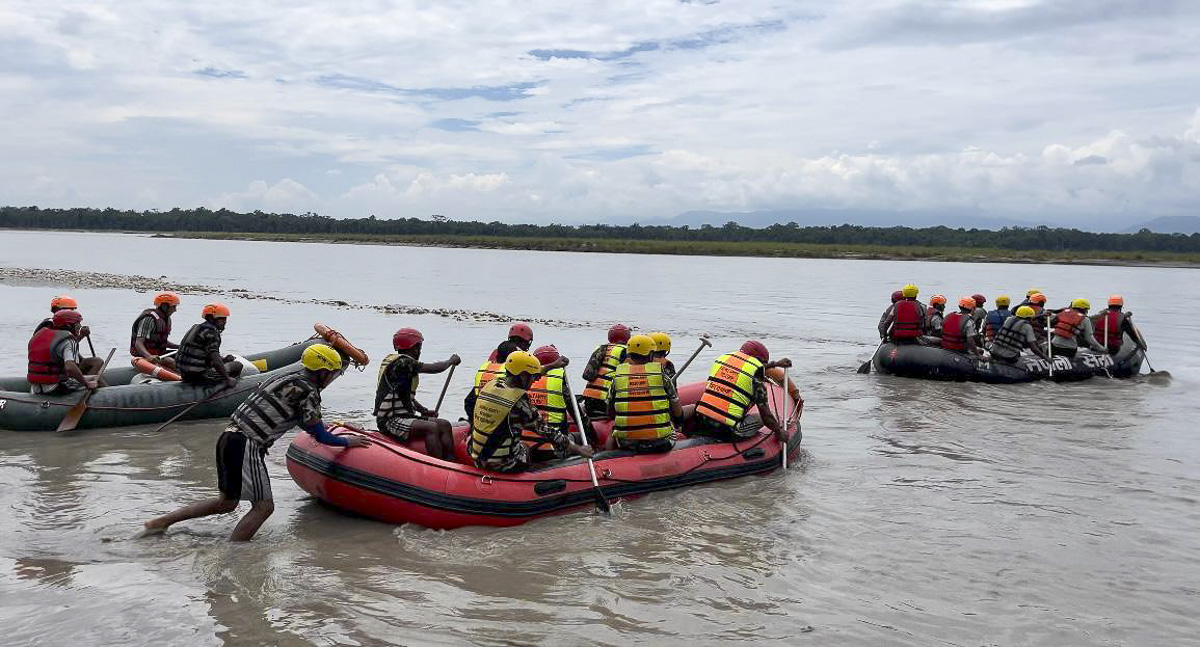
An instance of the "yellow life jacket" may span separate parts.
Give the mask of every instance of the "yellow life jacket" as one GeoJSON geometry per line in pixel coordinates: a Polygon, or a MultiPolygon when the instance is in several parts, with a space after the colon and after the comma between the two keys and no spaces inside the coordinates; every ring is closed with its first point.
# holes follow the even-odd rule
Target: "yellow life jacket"
{"type": "Polygon", "coordinates": [[[612,433],[617,439],[629,441],[648,441],[671,437],[674,431],[671,421],[670,402],[664,384],[663,365],[656,362],[643,364],[623,363],[616,369],[612,383],[615,414],[612,433]]]}
{"type": "Polygon", "coordinates": [[[475,376],[474,387],[475,394],[478,394],[484,385],[505,373],[504,364],[495,362],[489,360],[484,362],[478,370],[475,376]]]}
{"type": "MultiPolygon", "coordinates": [[[[401,394],[394,389],[392,384],[385,377],[386,368],[399,357],[399,353],[391,353],[382,360],[378,373],[374,415],[378,417],[387,417],[392,411],[402,409],[402,403],[401,394]]],[[[418,389],[420,378],[419,373],[412,376],[409,386],[409,399],[413,400],[418,389]]]]}
{"type": "Polygon", "coordinates": [[[468,444],[468,452],[475,460],[488,460],[507,457],[512,453],[518,441],[518,436],[513,434],[507,424],[509,414],[526,392],[524,389],[507,386],[507,379],[491,380],[484,385],[477,398],[473,414],[472,428],[468,444]]]}
{"type": "Polygon", "coordinates": [[[583,397],[599,400],[606,402],[614,373],[620,363],[624,361],[627,351],[627,346],[623,344],[606,344],[598,348],[603,349],[604,355],[596,377],[590,381],[582,393],[583,397]]]}
{"type": "Polygon", "coordinates": [[[400,354],[396,352],[392,352],[385,357],[381,362],[378,370],[377,379],[377,384],[382,379],[384,372],[389,364],[391,364],[400,354]]]}
{"type": "Polygon", "coordinates": [[[728,426],[733,427],[739,424],[745,416],[754,399],[754,384],[756,374],[763,369],[763,362],[741,351],[721,356],[714,362],[702,396],[697,405],[696,413],[728,426]]]}
{"type": "Polygon", "coordinates": [[[565,422],[567,418],[568,405],[565,394],[565,368],[556,368],[546,373],[532,384],[528,392],[530,400],[539,411],[543,420],[552,426],[558,426],[565,422]]]}

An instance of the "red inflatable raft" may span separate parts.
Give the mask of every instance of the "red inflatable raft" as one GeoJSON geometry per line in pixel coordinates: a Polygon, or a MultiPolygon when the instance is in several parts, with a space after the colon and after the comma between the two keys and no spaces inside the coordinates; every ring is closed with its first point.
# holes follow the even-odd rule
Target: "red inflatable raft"
{"type": "MultiPolygon", "coordinates": [[[[304,490],[328,504],[390,524],[413,523],[440,530],[470,525],[514,526],[540,517],[594,507],[594,492],[586,461],[577,457],[537,465],[530,471],[507,475],[479,469],[463,460],[466,426],[454,428],[460,464],[426,456],[422,439],[401,445],[376,432],[362,432],[374,442],[369,447],[347,450],[320,444],[307,433],[297,434],[286,454],[289,473],[304,490]]],[[[706,438],[683,438],[669,454],[638,454],[623,451],[601,452],[594,457],[601,490],[611,500],[775,470],[781,465],[782,445],[764,426],[757,435],[736,443],[725,443],[706,438]]],[[[796,403],[789,400],[788,457],[799,453],[801,434],[795,414],[796,403]]],[[[696,402],[703,388],[703,382],[680,387],[681,403],[696,402]]],[[[780,411],[782,390],[768,380],[769,397],[777,417],[780,411]]],[[[602,438],[607,437],[609,422],[594,424],[602,438]]],[[[347,428],[334,428],[335,434],[361,433],[347,428]]]]}

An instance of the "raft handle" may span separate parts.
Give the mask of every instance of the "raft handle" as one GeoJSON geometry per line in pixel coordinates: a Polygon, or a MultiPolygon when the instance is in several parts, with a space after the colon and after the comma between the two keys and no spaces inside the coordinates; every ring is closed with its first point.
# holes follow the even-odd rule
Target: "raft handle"
{"type": "Polygon", "coordinates": [[[765,450],[760,447],[756,447],[746,451],[742,455],[744,459],[748,461],[755,460],[761,458],[765,455],[765,450]]]}
{"type": "Polygon", "coordinates": [[[566,489],[566,480],[558,480],[544,481],[536,483],[534,487],[535,493],[542,496],[562,491],[566,489]]]}
{"type": "Polygon", "coordinates": [[[481,475],[480,479],[482,485],[492,485],[493,481],[492,477],[487,475],[481,475]]]}

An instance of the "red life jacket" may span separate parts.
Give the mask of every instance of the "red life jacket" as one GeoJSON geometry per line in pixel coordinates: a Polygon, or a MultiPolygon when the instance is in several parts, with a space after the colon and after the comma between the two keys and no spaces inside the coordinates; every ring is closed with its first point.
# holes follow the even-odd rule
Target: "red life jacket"
{"type": "Polygon", "coordinates": [[[920,309],[915,299],[905,299],[895,304],[894,321],[891,333],[892,339],[914,339],[921,335],[923,322],[920,309]]]}
{"type": "Polygon", "coordinates": [[[1094,323],[1094,337],[1097,342],[1105,346],[1110,352],[1119,349],[1123,342],[1123,335],[1124,313],[1120,310],[1109,309],[1098,316],[1094,323]]]}
{"type": "Polygon", "coordinates": [[[131,335],[130,354],[135,357],[140,356],[135,346],[139,324],[144,317],[151,317],[155,322],[154,329],[144,343],[147,351],[154,355],[161,355],[167,351],[168,338],[171,331],[171,322],[169,318],[163,317],[162,313],[155,307],[142,312],[133,324],[131,335]]]}
{"type": "Polygon", "coordinates": [[[945,349],[957,351],[966,350],[967,344],[967,340],[966,336],[963,332],[964,319],[970,320],[970,314],[964,315],[961,311],[950,314],[944,318],[941,341],[941,347],[945,349]]]}
{"type": "Polygon", "coordinates": [[[1075,339],[1078,333],[1079,326],[1085,318],[1083,314],[1074,308],[1069,308],[1060,312],[1057,317],[1054,327],[1053,333],[1066,339],[1075,339]]]}
{"type": "Polygon", "coordinates": [[[65,364],[63,359],[54,355],[54,349],[64,340],[73,337],[70,331],[51,328],[43,328],[35,333],[28,344],[28,366],[27,379],[31,384],[54,385],[62,381],[65,376],[65,364]]]}

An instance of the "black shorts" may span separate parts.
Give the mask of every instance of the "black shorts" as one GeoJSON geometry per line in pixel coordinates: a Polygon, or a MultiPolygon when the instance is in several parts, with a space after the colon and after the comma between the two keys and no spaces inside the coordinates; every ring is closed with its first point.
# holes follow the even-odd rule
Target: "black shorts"
{"type": "Polygon", "coordinates": [[[636,453],[663,453],[671,451],[674,446],[674,439],[670,437],[655,440],[623,441],[618,438],[615,442],[617,448],[624,450],[632,451],[636,453]]]}
{"type": "Polygon", "coordinates": [[[181,381],[189,385],[205,387],[215,385],[224,381],[224,378],[214,369],[208,369],[200,373],[190,372],[181,373],[181,381]]]}
{"type": "Polygon", "coordinates": [[[737,426],[729,426],[697,413],[695,421],[695,427],[691,435],[709,437],[728,442],[736,442],[755,435],[762,426],[762,420],[756,415],[747,416],[737,426]]]}
{"type": "Polygon", "coordinates": [[[227,428],[218,439],[216,450],[218,481],[218,488],[225,499],[232,500],[260,501],[273,499],[269,477],[265,463],[266,449],[234,428],[227,428]]]}

